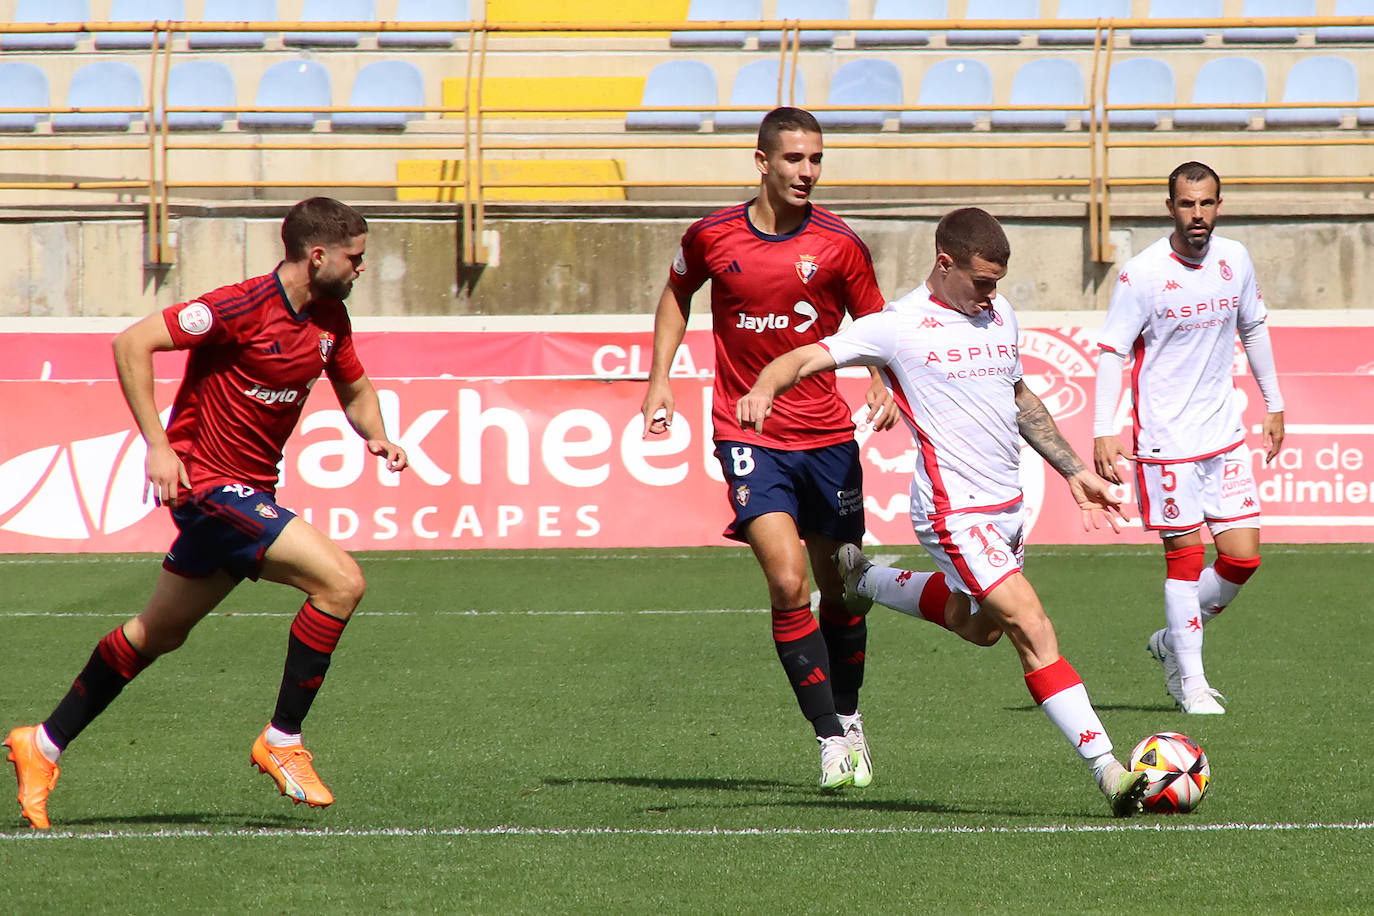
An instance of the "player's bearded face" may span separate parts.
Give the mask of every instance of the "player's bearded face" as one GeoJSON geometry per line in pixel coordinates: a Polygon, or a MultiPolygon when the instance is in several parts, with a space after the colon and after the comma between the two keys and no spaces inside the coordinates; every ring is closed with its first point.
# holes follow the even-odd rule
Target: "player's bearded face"
{"type": "Polygon", "coordinates": [[[1181,177],[1176,180],[1174,198],[1166,202],[1175,223],[1175,235],[1191,249],[1201,252],[1207,248],[1215,225],[1221,200],[1217,184],[1209,175],[1199,180],[1191,180],[1181,177]]]}
{"type": "Polygon", "coordinates": [[[796,207],[804,206],[820,176],[823,147],[821,134],[796,130],[780,132],[776,148],[766,155],[758,154],[758,163],[767,193],[774,203],[796,207]]]}
{"type": "Polygon", "coordinates": [[[353,282],[365,268],[363,263],[366,235],[359,235],[346,244],[324,247],[322,257],[314,267],[311,283],[317,294],[326,298],[345,300],[351,292],[353,282]]]}

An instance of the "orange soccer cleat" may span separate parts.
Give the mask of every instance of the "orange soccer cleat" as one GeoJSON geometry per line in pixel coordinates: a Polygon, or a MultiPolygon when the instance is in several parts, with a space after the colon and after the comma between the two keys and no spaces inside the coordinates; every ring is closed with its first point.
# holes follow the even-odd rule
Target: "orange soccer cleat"
{"type": "Polygon", "coordinates": [[[14,763],[18,786],[18,797],[23,815],[34,829],[48,829],[50,825],[46,810],[46,803],[49,793],[55,786],[60,770],[56,764],[48,760],[39,748],[36,739],[39,726],[18,726],[9,732],[3,744],[11,749],[6,759],[14,763]]]}
{"type": "Polygon", "coordinates": [[[250,758],[251,762],[259,771],[272,777],[283,795],[290,797],[294,803],[305,802],[314,807],[326,807],[334,801],[333,795],[320,779],[311,765],[312,756],[301,744],[279,747],[270,746],[266,742],[266,729],[254,742],[250,758]]]}

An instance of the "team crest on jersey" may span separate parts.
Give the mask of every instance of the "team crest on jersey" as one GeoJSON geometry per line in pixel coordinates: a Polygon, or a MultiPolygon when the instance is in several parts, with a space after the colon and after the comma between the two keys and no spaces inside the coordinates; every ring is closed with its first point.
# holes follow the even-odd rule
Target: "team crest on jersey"
{"type": "Polygon", "coordinates": [[[1219,260],[1219,271],[1222,278],[1228,281],[1233,278],[1233,273],[1231,269],[1224,260],[1219,260]]]}
{"type": "Polygon", "coordinates": [[[1003,551],[996,549],[991,549],[986,552],[986,558],[990,565],[996,568],[1004,567],[1009,561],[1008,555],[1003,551]]]}
{"type": "Polygon", "coordinates": [[[255,506],[254,511],[262,517],[270,519],[275,519],[279,517],[277,510],[273,507],[261,502],[255,506]]]}
{"type": "Polygon", "coordinates": [[[800,255],[798,260],[795,265],[797,273],[802,282],[806,284],[813,278],[818,269],[815,256],[805,255],[800,255]]]}
{"type": "Polygon", "coordinates": [[[687,272],[687,265],[684,252],[680,247],[678,252],[672,263],[672,271],[679,276],[684,276],[687,272]]]}
{"type": "Polygon", "coordinates": [[[747,484],[740,484],[736,489],[734,495],[735,501],[742,507],[746,507],[751,494],[751,490],[747,484]]]}
{"type": "Polygon", "coordinates": [[[992,321],[994,323],[999,327],[1003,325],[1003,320],[996,310],[990,306],[988,310],[992,321]]]}
{"type": "Polygon", "coordinates": [[[178,323],[182,330],[191,335],[198,336],[208,333],[213,323],[213,317],[209,308],[201,302],[192,302],[178,313],[178,323]]]}
{"type": "Polygon", "coordinates": [[[1162,509],[1162,514],[1166,519],[1171,520],[1175,519],[1179,516],[1180,511],[1173,498],[1166,498],[1165,503],[1162,509]]]}
{"type": "Polygon", "coordinates": [[[321,332],[319,336],[319,351],[323,362],[328,360],[333,349],[335,340],[334,335],[329,332],[321,332]]]}

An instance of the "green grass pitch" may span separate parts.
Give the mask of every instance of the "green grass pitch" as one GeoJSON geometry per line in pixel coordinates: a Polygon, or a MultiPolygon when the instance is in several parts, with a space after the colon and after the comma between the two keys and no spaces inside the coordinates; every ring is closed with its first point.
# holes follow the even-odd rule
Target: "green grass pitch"
{"type": "MultiPolygon", "coordinates": [[[[363,554],[370,585],[306,726],[307,745],[338,801],[326,811],[294,807],[248,764],[249,745],[271,714],[296,593],[279,586],[246,583],[175,652],[150,667],[68,751],[49,808],[55,829],[38,836],[21,825],[9,764],[0,775],[0,881],[7,911],[24,913],[373,912],[879,913],[1374,912],[1374,625],[1365,598],[1374,548],[1358,545],[1265,546],[1263,569],[1207,634],[1208,675],[1230,700],[1227,716],[1187,718],[1173,710],[1144,642],[1162,619],[1162,560],[1156,547],[1030,548],[1027,568],[1122,757],[1151,731],[1184,730],[1209,752],[1215,783],[1194,815],[1114,821],[1079,759],[1031,702],[1009,644],[980,650],[933,626],[875,607],[862,708],[875,753],[874,786],[824,797],[816,788],[818,751],[775,661],[761,577],[749,553],[736,549],[363,554]]],[[[140,607],[156,575],[157,557],[0,557],[0,729],[45,718],[103,634],[140,607]]],[[[901,564],[930,568],[916,547],[875,548],[901,564]]]]}

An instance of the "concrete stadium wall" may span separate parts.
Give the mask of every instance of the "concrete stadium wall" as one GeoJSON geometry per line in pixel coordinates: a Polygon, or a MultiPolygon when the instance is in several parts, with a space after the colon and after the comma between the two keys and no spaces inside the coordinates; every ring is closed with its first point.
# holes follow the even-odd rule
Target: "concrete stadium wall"
{"type": "MultiPolygon", "coordinates": [[[[499,261],[479,270],[461,268],[461,229],[453,207],[386,207],[363,208],[371,224],[366,266],[349,306],[357,316],[635,315],[652,313],[683,230],[712,206],[501,208],[490,211],[486,227],[499,233],[499,261]]],[[[171,267],[145,267],[142,209],[13,215],[0,219],[0,249],[13,254],[0,261],[0,317],[139,316],[228,283],[272,270],[282,255],[279,234],[282,206],[200,208],[174,218],[178,257],[171,267]]],[[[1279,217],[1269,207],[1247,215],[1241,187],[1224,207],[1220,232],[1245,242],[1256,259],[1262,288],[1272,309],[1349,309],[1364,301],[1356,293],[1374,284],[1374,229],[1359,207],[1279,217]]],[[[1157,214],[1149,207],[1112,223],[1117,262],[1097,265],[1088,258],[1088,223],[1079,205],[986,206],[1003,220],[1012,243],[1011,269],[1001,289],[1020,310],[1077,311],[1105,309],[1120,262],[1169,231],[1160,193],[1157,214]]],[[[871,246],[882,290],[893,298],[924,281],[932,259],[934,226],[944,207],[907,207],[893,214],[862,203],[848,208],[832,203],[871,246]]],[[[704,293],[697,301],[699,311],[707,308],[704,293]]]]}

